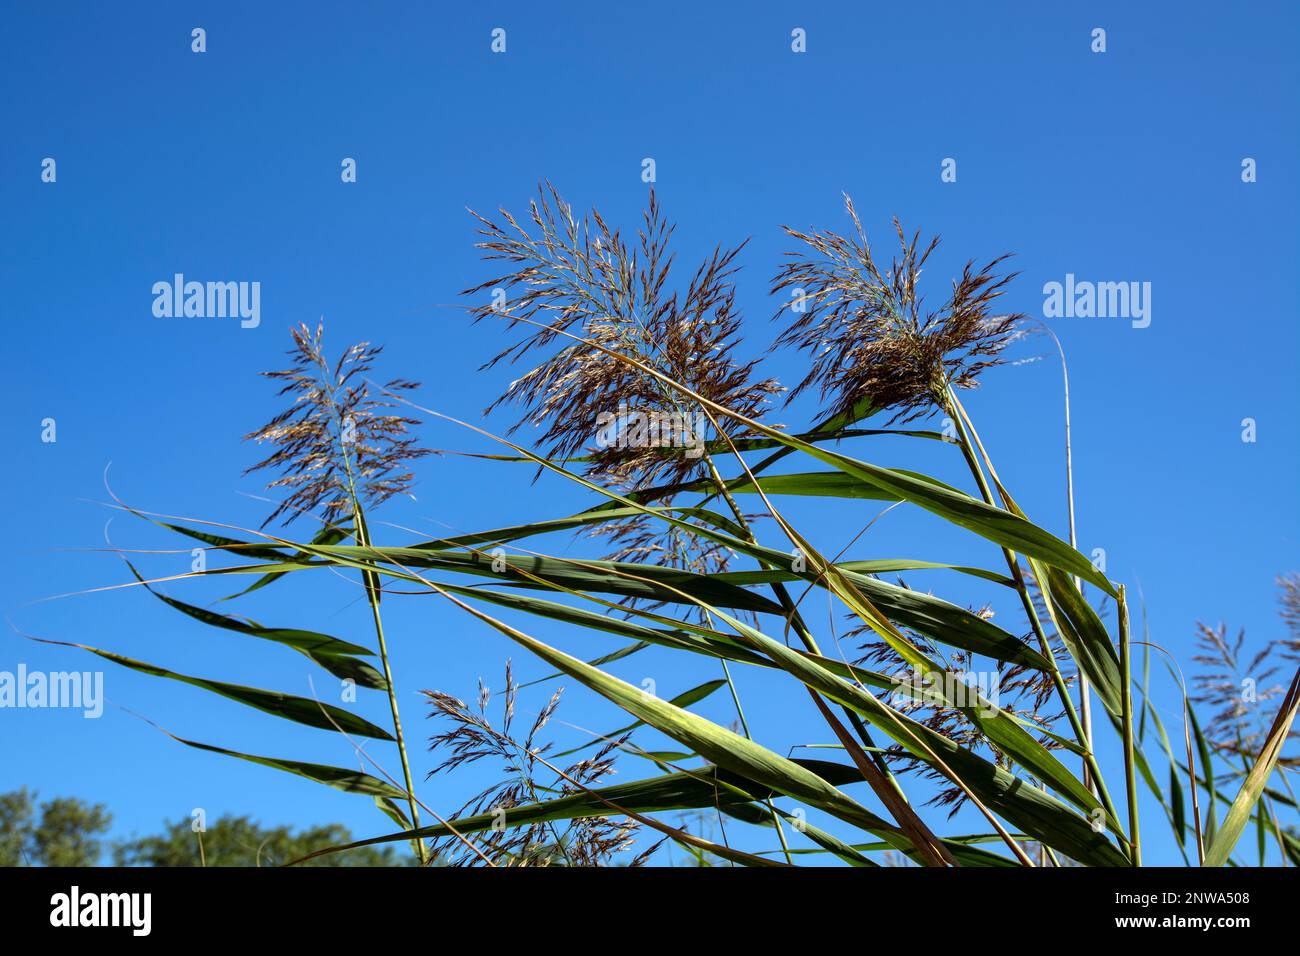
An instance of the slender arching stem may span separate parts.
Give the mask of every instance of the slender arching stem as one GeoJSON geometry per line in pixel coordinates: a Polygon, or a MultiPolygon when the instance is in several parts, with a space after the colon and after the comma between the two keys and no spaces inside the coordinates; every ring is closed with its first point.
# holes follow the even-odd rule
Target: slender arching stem
{"type": "MultiPolygon", "coordinates": [[[[1071,547],[1077,548],[1077,544],[1072,455],[1071,409],[1068,367],[1063,347],[1056,333],[1042,321],[1037,322],[1054,341],[1061,361],[1064,413],[1065,459],[1067,500],[1068,536],[1071,547]]],[[[1092,712],[1090,686],[1087,676],[1080,672],[1079,679],[1080,713],[1084,737],[1080,742],[1090,751],[1092,744],[1092,712]]],[[[1084,782],[1095,794],[1097,790],[1090,768],[1084,763],[1084,782]]],[[[1081,580],[1074,575],[1075,587],[1081,587],[1081,580]]]]}
{"type": "MultiPolygon", "coordinates": [[[[379,603],[379,589],[378,576],[366,570],[363,574],[363,582],[372,615],[385,684],[410,812],[412,829],[419,829],[418,803],[415,793],[404,735],[401,723],[390,661],[379,603]]],[[[333,399],[333,391],[329,386],[328,369],[322,364],[326,397],[336,420],[340,456],[344,465],[354,525],[353,534],[358,546],[368,549],[371,545],[356,482],[350,453],[348,436],[351,424],[333,399]]],[[[430,862],[423,838],[415,840],[416,853],[421,866],[430,862]]]]}
{"type": "MultiPolygon", "coordinates": [[[[1050,675],[1074,734],[1085,751],[1085,765],[1097,787],[1096,792],[1108,814],[1117,822],[1119,817],[1105,786],[1085,729],[1078,715],[1037,612],[1033,605],[1019,562],[1013,552],[1003,546],[1002,551],[1014,583],[1041,649],[1051,668],[1050,675]]],[[[945,397],[945,407],[955,425],[963,455],[987,505],[999,507],[977,457],[975,445],[979,444],[978,436],[974,434],[973,425],[952,389],[948,385],[945,397]]],[[[1117,833],[1126,843],[1129,838],[1117,833]]]]}
{"type": "Polygon", "coordinates": [[[1120,584],[1118,590],[1119,637],[1121,664],[1121,705],[1127,799],[1129,815],[1129,837],[1131,849],[1131,861],[1133,866],[1141,866],[1141,860],[1137,800],[1132,705],[1129,619],[1124,585],[1120,584]]]}

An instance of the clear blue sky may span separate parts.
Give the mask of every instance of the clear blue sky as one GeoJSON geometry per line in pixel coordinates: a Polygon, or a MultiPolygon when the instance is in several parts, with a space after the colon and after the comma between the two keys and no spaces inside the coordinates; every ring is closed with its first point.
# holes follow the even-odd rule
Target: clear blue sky
{"type": "MultiPolygon", "coordinates": [[[[509,371],[475,371],[501,344],[501,331],[439,306],[490,274],[477,260],[466,207],[522,209],[540,178],[630,228],[646,196],[640,161],[652,156],[685,264],[713,245],[751,238],[737,287],[753,354],[772,341],[768,280],[787,244],[778,225],[846,227],[839,195],[847,190],[884,249],[890,215],[945,239],[926,275],[936,300],[964,260],[1017,252],[1010,307],[1041,316],[1044,282],[1080,279],[1152,283],[1152,325],[1083,317],[1053,320],[1071,361],[1080,548],[1106,548],[1110,577],[1144,590],[1154,639],[1188,663],[1195,620],[1226,621],[1257,641],[1279,636],[1273,579],[1297,560],[1297,13],[1294,4],[746,4],[663,4],[480,4],[472,13],[430,4],[5,4],[0,17],[0,268],[8,374],[2,427],[9,544],[0,554],[0,608],[27,633],[102,646],[187,672],[307,694],[307,666],[288,651],[191,623],[135,589],[33,604],[36,598],[123,582],[126,572],[101,546],[106,463],[116,492],[140,507],[249,525],[261,520],[260,482],[240,476],[257,452],[239,439],[278,408],[259,370],[280,366],[290,325],[324,315],[333,348],[363,338],[388,345],[387,371],[423,381],[425,404],[473,420],[508,381],[509,371]],[[150,287],[180,271],[192,278],[261,282],[261,327],[245,330],[229,319],[154,319],[150,287]],[[507,29],[507,54],[489,52],[492,28],[507,29]],[[358,183],[340,183],[342,158],[357,159],[358,183]],[[190,52],[191,28],[207,29],[207,53],[190,52]],[[790,52],[792,28],[807,29],[807,54],[790,52]],[[1258,161],[1258,183],[1241,182],[1242,158],[1258,161]],[[939,181],[943,158],[957,159],[957,183],[939,181]],[[1107,29],[1107,52],[1090,52],[1092,28],[1107,29]],[[41,183],[42,158],[57,160],[57,183],[41,183]],[[45,417],[57,419],[57,444],[40,442],[45,417]],[[1245,417],[1257,420],[1258,441],[1240,440],[1245,417]]],[[[22,785],[107,802],[122,836],[202,808],[280,822],[344,821],[361,835],[388,829],[367,801],[274,772],[185,749],[111,704],[97,722],[63,711],[0,711],[0,791],[22,785]]],[[[1044,338],[1021,352],[1047,360],[994,373],[969,403],[1005,479],[1032,516],[1065,533],[1059,368],[1044,338]]],[[[564,514],[587,503],[571,489],[488,464],[433,458],[421,466],[416,502],[396,503],[378,517],[429,535],[564,514]]],[[[242,750],[347,764],[350,754],[328,734],[289,726],[202,692],[106,665],[106,696],[180,734],[242,750]]],[[[478,674],[497,687],[508,644],[453,610],[425,600],[389,603],[407,729],[417,739],[431,732],[416,691],[430,686],[471,698],[478,674]]],[[[367,614],[354,585],[327,580],[276,585],[247,605],[254,618],[368,640],[367,614]]],[[[997,552],[899,508],[873,530],[853,555],[996,563],[997,552]]],[[[741,676],[757,737],[785,746],[826,737],[805,705],[783,706],[772,681],[741,676]]],[[[614,667],[632,682],[652,675],[665,697],[717,675],[708,663],[642,655],[614,667]]],[[[97,658],[24,640],[0,634],[0,670],[94,668],[97,658]]],[[[864,458],[962,480],[954,457],[892,439],[856,449],[864,458]]],[[[852,514],[791,506],[831,548],[875,514],[865,503],[852,514]]],[[[560,718],[598,731],[620,725],[620,715],[573,687],[560,718]]],[[[113,543],[137,549],[179,546],[137,521],[114,518],[113,543]]],[[[486,779],[467,774],[420,789],[444,813],[486,779]]],[[[436,447],[488,450],[477,437],[440,423],[421,432],[436,447]]],[[[603,639],[535,627],[535,632],[587,657],[611,648],[603,639]]],[[[1154,861],[1176,859],[1153,807],[1146,807],[1154,861]]],[[[152,557],[151,574],[185,571],[187,554],[152,557]]],[[[730,703],[718,694],[699,710],[729,722],[730,703]]],[[[794,425],[808,420],[805,403],[775,417],[794,425]]],[[[793,382],[799,363],[775,361],[769,370],[793,382]]],[[[952,583],[916,577],[912,583],[952,594],[952,583]]],[[[523,677],[546,671],[513,653],[523,677]]],[[[365,713],[382,721],[386,706],[375,697],[365,713]]],[[[627,757],[623,779],[643,772],[627,757]]]]}

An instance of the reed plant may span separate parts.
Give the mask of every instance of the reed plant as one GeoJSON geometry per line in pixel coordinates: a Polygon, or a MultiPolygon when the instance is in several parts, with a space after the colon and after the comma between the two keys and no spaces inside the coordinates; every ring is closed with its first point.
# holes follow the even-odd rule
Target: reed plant
{"type": "Polygon", "coordinates": [[[1069,476],[1070,529],[1064,537],[1032,519],[1016,501],[961,396],[1005,362],[1032,325],[1000,306],[1012,285],[1006,257],[966,265],[934,308],[922,296],[920,276],[937,245],[895,223],[896,253],[881,260],[849,201],[849,231],[786,229],[793,248],[772,279],[778,351],[805,371],[789,393],[748,355],[734,281],[744,248],[717,249],[679,284],[667,221],[654,194],[634,237],[572,207],[547,185],[524,215],[477,216],[480,250],[495,272],[466,291],[469,317],[494,326],[506,343],[482,374],[522,363],[489,411],[518,410],[516,427],[503,435],[417,404],[407,380],[370,381],[379,351],[362,343],[328,363],[320,330],[295,330],[292,368],[271,374],[294,404],[248,437],[275,449],[256,469],[274,470],[280,533],[130,511],[229,560],[180,578],[253,575],[252,590],[325,569],[360,576],[373,617],[373,647],[290,626],[268,627],[184,602],[147,579],[137,583],[193,619],[299,650],[332,675],[388,697],[390,728],[316,700],[179,673],[88,646],[95,654],[155,676],[178,679],[278,717],[341,736],[393,742],[401,773],[366,772],[175,739],[373,798],[398,829],[345,847],[409,841],[419,862],[464,865],[653,863],[659,841],[671,841],[699,860],[766,867],[832,860],[865,867],[902,859],[927,866],[1140,866],[1152,820],[1140,820],[1139,805],[1158,806],[1188,864],[1300,862],[1289,740],[1300,697],[1300,673],[1246,702],[1239,678],[1272,679],[1272,661],[1295,665],[1300,592],[1295,576],[1281,579],[1289,636],[1246,663],[1225,632],[1203,627],[1198,683],[1184,688],[1178,663],[1135,622],[1131,594],[1073,546],[1073,477],[1069,476]],[[380,606],[384,600],[438,599],[542,663],[550,683],[563,678],[625,711],[630,723],[561,754],[539,738],[559,700],[554,696],[524,735],[512,729],[517,686],[508,675],[500,718],[445,691],[426,691],[442,775],[467,763],[498,762],[505,779],[446,817],[417,796],[380,606]],[[585,509],[432,540],[382,543],[371,536],[367,512],[412,485],[419,415],[453,422],[493,447],[477,456],[484,471],[524,468],[582,491],[585,509]],[[800,498],[848,515],[862,501],[921,510],[987,549],[989,567],[955,564],[938,555],[873,556],[861,532],[847,547],[820,540],[786,512],[800,498]],[[635,654],[671,654],[716,668],[710,680],[665,700],[615,676],[610,666],[635,654]],[[754,713],[801,703],[825,726],[824,759],[789,756],[754,734],[754,713]],[[874,463],[880,441],[952,449],[954,473],[943,478],[874,463]],[[608,651],[587,661],[529,633],[532,618],[609,641],[608,651]],[[681,823],[697,811],[753,826],[745,849],[681,823]],[[773,424],[775,405],[806,393],[819,397],[820,411],[802,428],[773,424]],[[744,677],[757,668],[782,678],[785,694],[744,700],[744,677]],[[1182,706],[1163,714],[1152,693],[1152,662],[1169,675],[1182,706]],[[731,727],[702,716],[693,705],[725,691],[737,715],[731,727]],[[951,813],[965,806],[985,824],[975,833],[949,833],[951,813]],[[1008,596],[1023,620],[997,624],[987,595],[1008,596]],[[1107,773],[1094,735],[1113,737],[1123,769],[1107,773]],[[630,782],[608,783],[615,758],[648,771],[630,782]],[[944,582],[932,592],[913,589],[900,576],[921,573],[944,582]],[[650,730],[670,739],[675,750],[649,749],[637,741],[650,730]],[[590,558],[566,556],[571,534],[585,535],[590,558]],[[814,594],[834,608],[825,622],[807,614],[814,594]],[[971,677],[995,674],[996,695],[971,677]],[[1253,825],[1254,854],[1238,845],[1253,825]],[[309,521],[313,534],[288,536],[309,521]]]}

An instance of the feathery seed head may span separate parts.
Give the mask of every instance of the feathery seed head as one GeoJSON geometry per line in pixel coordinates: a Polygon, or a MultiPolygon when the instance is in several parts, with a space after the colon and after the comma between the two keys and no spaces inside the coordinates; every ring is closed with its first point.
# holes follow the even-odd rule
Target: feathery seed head
{"type": "Polygon", "coordinates": [[[772,293],[801,290],[776,313],[791,312],[791,321],[777,338],[776,347],[792,345],[811,354],[811,370],[790,395],[791,399],[814,385],[827,403],[826,414],[847,413],[865,398],[874,410],[892,410],[895,422],[916,419],[932,406],[945,407],[946,385],[971,389],[984,369],[999,363],[999,353],[1019,336],[1020,314],[992,315],[992,306],[1014,275],[999,276],[995,271],[1008,256],[1000,256],[978,270],[968,262],[942,309],[927,313],[917,285],[923,266],[940,241],[935,237],[921,250],[918,230],[909,240],[897,218],[894,222],[901,251],[884,272],[877,263],[850,197],[844,200],[855,231],[847,237],[829,230],[806,233],[785,226],[785,232],[809,247],[791,254],[774,278],[772,293]]]}
{"type": "MultiPolygon", "coordinates": [[[[431,453],[406,434],[420,420],[386,412],[399,403],[373,394],[365,377],[383,348],[363,342],[352,346],[331,366],[324,355],[322,320],[313,333],[305,323],[291,330],[294,342],[289,369],[261,373],[284,384],[278,394],[293,397],[293,404],[244,439],[276,446],[274,453],[245,471],[246,475],[266,468],[281,473],[267,487],[291,492],[275,509],[262,526],[283,515],[286,525],[304,512],[319,509],[326,524],[351,516],[354,498],[374,506],[399,493],[408,493],[415,476],[403,468],[407,462],[431,453]]],[[[398,392],[417,388],[419,384],[396,378],[383,386],[386,391],[398,392]]]]}
{"type": "Polygon", "coordinates": [[[673,257],[667,248],[674,227],[667,223],[653,191],[637,238],[629,242],[595,210],[580,219],[549,183],[530,205],[531,232],[503,208],[503,226],[477,214],[485,260],[507,262],[511,270],[469,290],[467,296],[500,288],[507,297],[471,309],[476,320],[496,314],[507,316],[509,328],[526,327],[526,336],[485,365],[517,361],[560,340],[558,348],[513,382],[489,410],[507,401],[524,407],[521,422],[541,428],[551,456],[567,457],[589,451],[591,475],[641,488],[664,478],[680,482],[698,472],[703,435],[681,435],[680,422],[699,422],[706,416],[664,382],[611,356],[610,352],[632,358],[705,397],[749,417],[762,416],[769,397],[782,390],[774,380],[754,380],[755,362],[743,363],[731,357],[741,329],[732,281],[740,248],[717,249],[696,270],[684,290],[668,291],[673,257]],[[618,408],[677,422],[677,440],[603,442],[597,439],[618,408]],[[564,333],[580,336],[596,345],[570,340],[564,333]]]}

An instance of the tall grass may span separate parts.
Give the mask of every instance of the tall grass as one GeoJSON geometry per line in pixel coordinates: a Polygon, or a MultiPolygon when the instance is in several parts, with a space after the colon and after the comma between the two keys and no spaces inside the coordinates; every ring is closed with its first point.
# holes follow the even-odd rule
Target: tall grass
{"type": "MultiPolygon", "coordinates": [[[[851,232],[786,230],[796,246],[774,277],[780,350],[807,363],[793,394],[818,394],[821,412],[801,429],[767,423],[782,387],[746,359],[733,280],[741,249],[717,250],[677,287],[668,225],[653,194],[639,234],[630,240],[595,213],[581,218],[549,187],[522,217],[479,218],[483,256],[505,270],[469,290],[469,313],[514,338],[490,364],[525,362],[498,402],[542,430],[539,448],[461,421],[465,435],[491,442],[483,470],[524,468],[583,490],[591,504],[581,511],[434,540],[389,544],[372,539],[365,514],[414,480],[407,463],[426,454],[408,434],[419,414],[455,421],[415,402],[404,379],[378,387],[367,376],[379,353],[363,343],[329,365],[319,330],[294,332],[293,368],[272,374],[296,402],[249,438],[277,446],[261,466],[281,472],[271,488],[289,492],[271,517],[316,522],[315,534],[295,537],[134,512],[231,560],[181,578],[253,575],[248,592],[323,568],[362,576],[381,669],[364,662],[372,649],[295,627],[265,627],[164,596],[157,582],[139,582],[191,618],[297,649],[333,675],[388,696],[390,730],[317,700],[177,673],[91,647],[96,654],[146,673],[184,681],[281,718],[338,734],[394,742],[401,778],[181,741],[371,797],[399,829],[353,845],[410,841],[420,863],[597,865],[622,858],[636,829],[695,855],[750,866],[829,860],[870,867],[899,855],[926,866],[1140,865],[1151,821],[1139,821],[1139,804],[1158,805],[1188,863],[1234,863],[1245,827],[1256,825],[1256,862],[1300,863],[1286,745],[1300,700],[1300,675],[1268,702],[1273,716],[1252,731],[1224,729],[1260,711],[1233,710],[1229,680],[1162,716],[1151,695],[1151,659],[1167,651],[1132,635],[1128,592],[1073,547],[1073,474],[1068,540],[1029,518],[1002,479],[959,393],[983,380],[1027,330],[1022,315],[998,311],[1012,281],[1002,257],[964,268],[937,309],[925,306],[918,278],[935,246],[896,226],[898,253],[879,261],[850,202],[851,232]],[[550,717],[545,710],[522,741],[511,730],[515,686],[508,677],[503,724],[439,691],[428,698],[445,729],[433,741],[449,753],[439,772],[487,758],[504,762],[508,778],[448,819],[422,824],[380,604],[396,590],[403,600],[438,598],[628,715],[631,724],[593,739],[594,754],[568,764],[534,738],[550,717]],[[790,499],[815,498],[846,513],[861,500],[922,510],[986,547],[993,567],[958,566],[937,553],[904,558],[833,551],[785,514],[790,499]],[[605,665],[653,650],[716,660],[719,677],[666,701],[615,677],[605,665]],[[825,729],[826,760],[786,756],[753,735],[748,714],[807,698],[825,729]],[[961,484],[872,462],[877,442],[940,443],[960,456],[961,484]],[[750,851],[686,831],[672,815],[709,809],[756,828],[750,851]],[[588,662],[532,635],[530,618],[607,638],[610,651],[588,662]],[[849,661],[838,638],[803,612],[811,593],[830,600],[864,650],[849,661]],[[968,605],[969,595],[1012,593],[1024,619],[1006,629],[968,605]],[[589,533],[615,550],[601,558],[548,554],[547,543],[569,532],[589,533]],[[1107,779],[1088,723],[1090,709],[1123,755],[1123,779],[1107,779]],[[754,667],[781,674],[785,696],[745,702],[741,677],[754,667]],[[701,716],[692,706],[725,686],[737,715],[736,730],[701,716]],[[654,774],[618,785],[603,782],[618,755],[653,766],[654,774]],[[943,576],[946,598],[885,579],[914,571],[943,576]],[[948,815],[966,805],[986,824],[977,834],[950,834],[948,815]],[[676,751],[642,749],[635,739],[645,726],[673,740],[676,751]],[[1217,695],[1228,708],[1201,722],[1194,707],[1217,695]],[[1166,758],[1158,773],[1145,752],[1149,726],[1166,758]],[[988,694],[971,677],[995,676],[988,694]]],[[[1289,626],[1297,626],[1295,583],[1285,578],[1289,626]]]]}

